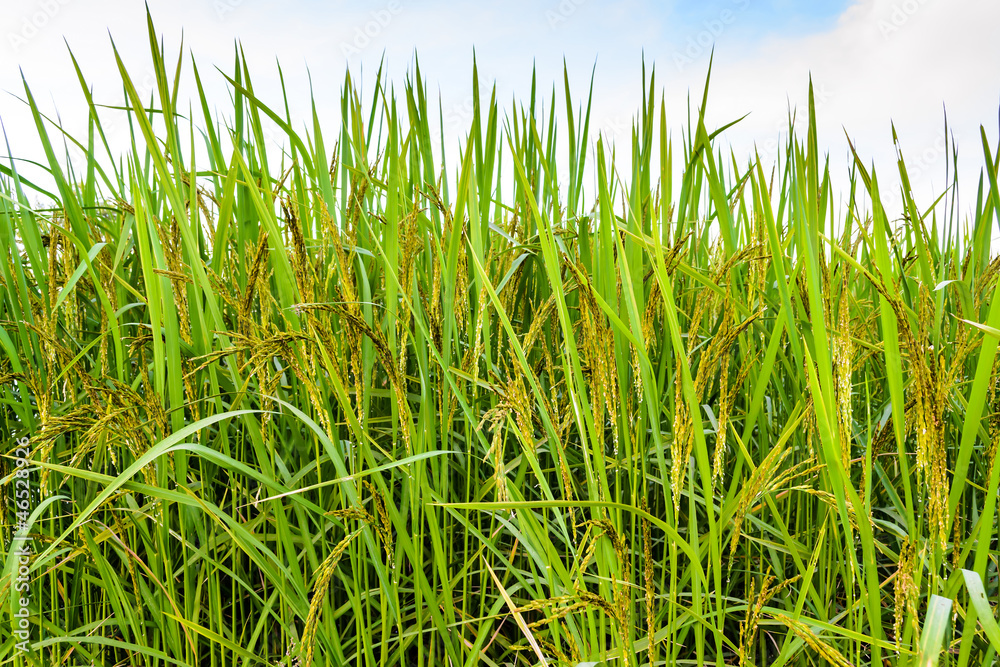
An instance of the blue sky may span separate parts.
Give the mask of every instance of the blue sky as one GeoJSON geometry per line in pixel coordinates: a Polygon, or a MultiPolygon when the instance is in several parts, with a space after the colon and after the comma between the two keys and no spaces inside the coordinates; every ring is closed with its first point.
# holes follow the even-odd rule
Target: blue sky
{"type": "MultiPolygon", "coordinates": [[[[829,149],[836,179],[846,178],[848,131],[860,152],[889,174],[895,169],[890,123],[895,122],[906,154],[916,169],[915,186],[928,204],[943,185],[945,152],[942,148],[943,108],[947,107],[950,127],[959,143],[966,200],[972,201],[982,155],[978,126],[983,123],[994,146],[997,142],[997,112],[1000,101],[1000,3],[995,0],[870,0],[795,2],[788,0],[711,0],[704,2],[633,0],[482,0],[474,3],[437,0],[289,0],[279,3],[256,0],[148,0],[157,28],[171,53],[176,53],[182,34],[221,108],[228,102],[227,85],[211,65],[231,69],[236,39],[244,45],[259,94],[275,103],[280,101],[275,62],[281,61],[295,118],[309,118],[309,71],[322,117],[335,124],[345,68],[373,73],[384,55],[393,81],[402,82],[417,52],[431,91],[440,91],[448,142],[456,146],[471,119],[471,62],[475,50],[483,83],[495,81],[501,102],[527,96],[533,66],[543,91],[560,82],[565,58],[575,94],[583,97],[596,61],[593,129],[624,142],[641,99],[641,59],[657,70],[657,93],[667,101],[668,125],[676,132],[686,120],[687,94],[699,100],[711,50],[715,52],[708,118],[716,126],[749,112],[748,118],[719,138],[743,161],[755,150],[772,159],[790,107],[803,109],[810,74],[816,86],[821,144],[829,149]]],[[[99,103],[116,104],[122,101],[108,35],[109,30],[133,75],[140,83],[149,76],[144,4],[135,0],[7,0],[0,20],[0,89],[21,94],[20,67],[46,111],[59,113],[70,132],[85,132],[86,110],[63,40],[74,49],[99,103]]],[[[26,109],[10,95],[0,95],[0,115],[16,155],[38,155],[26,109]]]]}
{"type": "Polygon", "coordinates": [[[664,3],[660,12],[665,24],[675,23],[683,33],[691,26],[704,25],[720,20],[722,13],[728,10],[740,16],[737,29],[749,34],[802,34],[831,28],[850,3],[843,0],[817,0],[813,2],[797,2],[793,0],[707,0],[703,2],[682,2],[664,3]]]}

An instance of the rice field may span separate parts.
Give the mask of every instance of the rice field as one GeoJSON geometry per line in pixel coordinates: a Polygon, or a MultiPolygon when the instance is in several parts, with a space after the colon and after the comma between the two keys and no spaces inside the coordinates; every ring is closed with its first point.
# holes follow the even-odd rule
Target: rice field
{"type": "Polygon", "coordinates": [[[29,178],[18,159],[0,164],[0,404],[3,560],[0,594],[0,664],[161,666],[702,665],[987,665],[1000,648],[997,527],[999,421],[1000,262],[990,242],[1000,215],[997,150],[982,133],[982,170],[973,208],[959,209],[954,186],[935,201],[914,201],[902,149],[897,173],[875,174],[859,154],[848,173],[830,173],[811,101],[775,166],[721,152],[720,129],[704,122],[709,82],[686,127],[668,115],[647,70],[630,141],[613,145],[590,130],[592,93],[582,96],[565,81],[532,83],[530,99],[507,108],[474,76],[472,117],[457,155],[444,155],[446,127],[418,65],[406,81],[344,79],[340,123],[290,117],[286,99],[260,100],[241,56],[225,75],[233,96],[220,116],[194,63],[167,55],[149,23],[156,86],[146,100],[118,58],[127,111],[100,108],[77,67],[90,110],[87,137],[68,137],[24,89],[45,152],[44,179],[29,178]],[[114,155],[104,130],[111,121],[128,123],[132,149],[114,155]],[[178,95],[182,71],[200,92],[190,108],[178,95]],[[890,189],[902,194],[897,210],[882,207],[890,189]],[[285,150],[264,138],[275,127],[285,150]]]}

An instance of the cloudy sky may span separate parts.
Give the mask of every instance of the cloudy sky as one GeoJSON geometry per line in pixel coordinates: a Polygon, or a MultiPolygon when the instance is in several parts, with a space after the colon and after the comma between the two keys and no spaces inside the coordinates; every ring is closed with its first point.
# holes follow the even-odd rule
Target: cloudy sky
{"type": "MultiPolygon", "coordinates": [[[[1000,3],[995,0],[716,0],[692,1],[516,0],[465,2],[426,0],[284,0],[148,0],[148,5],[169,52],[176,55],[183,35],[185,52],[193,54],[221,110],[229,100],[224,80],[212,65],[231,71],[236,41],[245,49],[259,95],[280,106],[276,61],[282,64],[294,117],[308,120],[310,73],[319,110],[335,124],[345,67],[370,80],[384,54],[393,80],[401,83],[417,54],[428,85],[441,93],[446,131],[460,137],[471,119],[471,68],[474,49],[482,81],[495,81],[500,101],[526,97],[534,66],[545,91],[561,81],[564,58],[577,96],[583,97],[596,63],[593,127],[620,141],[628,141],[630,124],[642,99],[642,61],[656,68],[657,93],[666,96],[669,124],[678,133],[687,118],[687,94],[699,100],[712,48],[716,48],[707,120],[714,126],[751,114],[723,137],[743,161],[756,149],[766,158],[772,156],[791,107],[804,116],[809,74],[816,90],[821,146],[827,147],[837,179],[846,179],[848,133],[861,153],[889,178],[895,170],[890,121],[894,122],[920,198],[925,206],[945,183],[944,113],[959,148],[963,201],[972,204],[983,156],[979,127],[983,125],[995,151],[1000,103],[1000,3]]],[[[0,31],[0,112],[14,155],[38,156],[25,106],[8,92],[23,97],[22,72],[45,112],[58,113],[66,127],[85,136],[86,110],[64,40],[78,58],[98,103],[121,104],[122,95],[111,47],[113,39],[140,89],[151,85],[144,4],[135,0],[4,0],[0,31]]]]}

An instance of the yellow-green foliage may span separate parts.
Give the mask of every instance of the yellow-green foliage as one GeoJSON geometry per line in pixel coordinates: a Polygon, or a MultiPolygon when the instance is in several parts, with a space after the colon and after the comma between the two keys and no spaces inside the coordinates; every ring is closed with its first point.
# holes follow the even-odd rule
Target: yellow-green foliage
{"type": "Polygon", "coordinates": [[[119,60],[135,143],[123,160],[107,154],[102,122],[115,111],[92,107],[86,150],[87,163],[67,165],[58,152],[64,141],[24,90],[47,154],[47,183],[25,181],[15,160],[0,166],[0,419],[7,438],[2,463],[5,566],[0,584],[0,662],[17,665],[453,665],[614,664],[817,665],[933,664],[946,649],[950,665],[984,665],[1000,643],[989,603],[996,591],[997,412],[998,263],[990,244],[1000,199],[994,154],[984,134],[985,175],[975,209],[959,218],[950,192],[934,207],[912,199],[901,159],[902,210],[883,210],[877,177],[859,157],[849,174],[829,174],[817,143],[812,101],[804,137],[790,140],[777,168],[720,157],[701,107],[675,146],[649,77],[630,143],[613,148],[588,132],[589,114],[565,85],[566,115],[540,117],[541,97],[505,111],[474,85],[474,115],[454,173],[431,136],[441,112],[429,103],[420,67],[394,95],[380,72],[369,99],[346,77],[340,126],[318,117],[305,132],[275,104],[257,98],[242,58],[229,78],[234,105],[221,123],[202,93],[190,114],[177,103],[173,77],[189,65],[166,62],[149,24],[157,84],[151,109],[119,60]],[[17,523],[15,446],[22,436],[30,448],[30,624],[34,653],[22,655],[9,632],[20,602],[11,540],[17,523]],[[287,149],[279,155],[263,141],[265,124],[277,128],[287,149]],[[834,182],[852,197],[836,207],[834,182]]]}

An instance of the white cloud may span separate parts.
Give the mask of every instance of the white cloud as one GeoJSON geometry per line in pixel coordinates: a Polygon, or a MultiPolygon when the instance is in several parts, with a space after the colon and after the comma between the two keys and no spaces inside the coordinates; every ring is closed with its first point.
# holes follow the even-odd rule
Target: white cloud
{"type": "Polygon", "coordinates": [[[961,177],[966,199],[972,194],[983,157],[978,125],[985,124],[994,150],[996,146],[996,117],[1000,96],[1000,4],[970,0],[947,2],[928,0],[867,0],[848,7],[832,31],[797,38],[773,37],[758,45],[729,44],[718,54],[708,115],[719,122],[747,111],[753,112],[740,129],[729,134],[738,155],[745,154],[753,138],[760,139],[782,123],[789,102],[798,109],[800,129],[805,129],[807,77],[811,72],[816,89],[825,91],[825,101],[818,110],[819,145],[831,151],[831,167],[837,180],[845,180],[848,150],[844,130],[850,135],[863,159],[873,161],[886,180],[897,180],[890,122],[895,122],[903,153],[911,167],[918,202],[927,206],[944,185],[945,152],[940,149],[946,107],[950,130],[959,144],[961,177]]]}
{"type": "MultiPolygon", "coordinates": [[[[725,134],[741,160],[776,136],[786,121],[789,104],[798,109],[800,127],[804,127],[809,72],[823,101],[819,109],[820,146],[830,151],[836,182],[846,182],[847,154],[844,127],[865,159],[873,159],[883,175],[895,170],[889,119],[895,121],[908,162],[922,162],[914,185],[921,194],[943,186],[943,153],[939,150],[943,103],[960,148],[965,198],[971,199],[982,158],[978,126],[984,123],[994,146],[1000,87],[1000,3],[971,0],[868,0],[853,4],[830,29],[805,35],[759,34],[759,16],[750,21],[751,0],[731,0],[710,23],[679,27],[652,1],[561,0],[458,3],[409,0],[287,4],[280,10],[259,0],[150,0],[151,11],[172,62],[183,30],[185,49],[194,52],[211,97],[223,110],[228,102],[227,85],[212,65],[231,72],[234,41],[242,40],[259,97],[282,107],[275,58],[281,61],[294,117],[300,126],[311,121],[306,64],[310,68],[318,107],[331,126],[336,121],[345,66],[364,69],[367,90],[384,52],[397,90],[417,50],[432,102],[440,89],[446,116],[446,133],[461,133],[470,121],[471,55],[475,45],[484,97],[496,80],[499,103],[506,110],[512,97],[527,99],[532,66],[537,67],[540,98],[548,109],[553,83],[562,114],[562,58],[568,61],[574,94],[583,98],[596,60],[593,130],[604,129],[620,141],[619,155],[627,154],[631,120],[641,103],[641,58],[657,66],[657,88],[664,92],[673,136],[687,122],[686,93],[698,104],[712,39],[717,45],[708,113],[708,123],[718,126],[750,111],[752,115],[725,134]],[[678,67],[678,53],[689,59],[678,67]]],[[[108,36],[109,29],[132,75],[140,81],[149,75],[144,4],[125,0],[102,1],[100,13],[86,0],[12,0],[0,20],[1,88],[21,94],[19,64],[45,112],[59,111],[69,130],[85,137],[87,111],[61,37],[65,35],[100,103],[121,104],[122,94],[108,36]]],[[[15,154],[39,155],[29,117],[21,104],[4,95],[0,109],[15,154]]]]}

